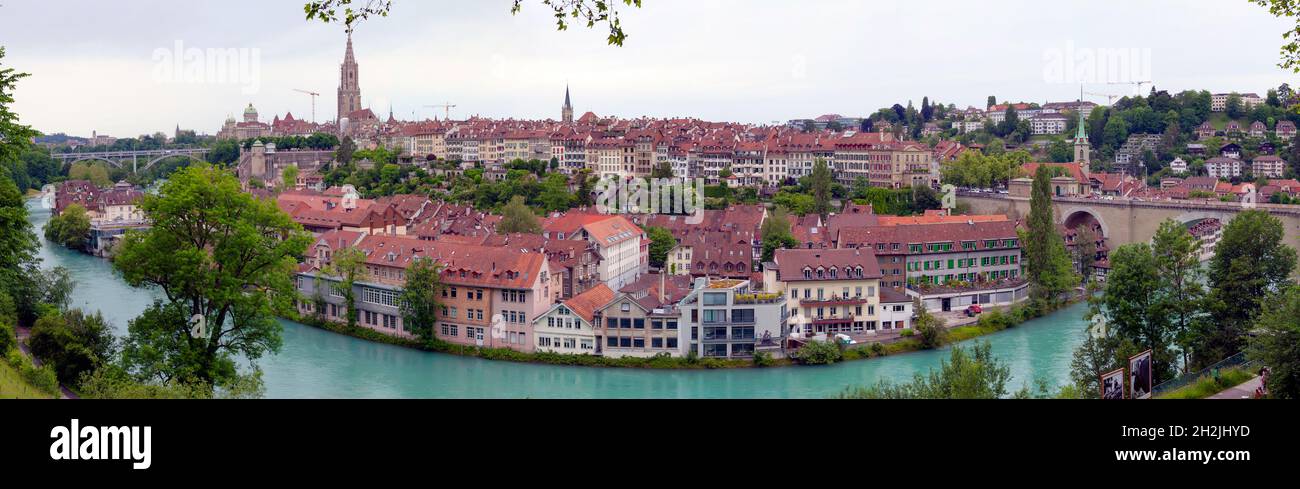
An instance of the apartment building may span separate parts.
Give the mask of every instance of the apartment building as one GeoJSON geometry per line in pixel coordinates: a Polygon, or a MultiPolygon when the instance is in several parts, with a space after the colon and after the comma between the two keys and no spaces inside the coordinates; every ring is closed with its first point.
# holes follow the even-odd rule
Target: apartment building
{"type": "Polygon", "coordinates": [[[681,314],[677,304],[691,291],[692,282],[689,277],[649,274],[623,287],[607,302],[597,307],[594,316],[597,354],[609,357],[651,357],[663,354],[680,357],[686,353],[681,314]]]}
{"type": "Polygon", "coordinates": [[[442,264],[442,290],[434,335],[445,341],[464,345],[532,351],[535,345],[532,329],[535,320],[552,306],[552,279],[544,255],[500,248],[425,241],[405,237],[371,236],[349,232],[331,232],[323,235],[313,244],[307,264],[297,276],[297,288],[305,299],[299,305],[300,313],[318,315],[329,321],[347,322],[346,306],[340,278],[325,273],[336,250],[352,247],[366,254],[364,273],[354,283],[353,290],[359,325],[389,335],[411,338],[414,334],[403,321],[399,301],[406,279],[406,271],[418,259],[431,259],[442,264]]]}
{"type": "MultiPolygon", "coordinates": [[[[826,335],[875,332],[879,329],[893,329],[895,325],[893,318],[884,325],[880,295],[882,274],[876,257],[870,247],[847,249],[817,249],[777,250],[772,263],[764,264],[764,281],[768,290],[787,296],[790,306],[789,330],[800,335],[817,334],[826,335]]],[[[904,330],[910,323],[904,319],[904,330]]]]}
{"type": "Polygon", "coordinates": [[[901,289],[910,284],[940,285],[954,283],[978,283],[1020,279],[1023,273],[1021,267],[1021,250],[1015,222],[1008,221],[973,222],[914,225],[853,227],[841,229],[836,240],[837,248],[872,248],[882,273],[882,285],[901,289]]]}
{"type": "Polygon", "coordinates": [[[704,358],[751,358],[757,352],[765,352],[777,356],[784,355],[784,339],[788,332],[788,315],[786,298],[783,294],[767,293],[754,289],[749,280],[695,278],[693,290],[677,305],[681,312],[682,326],[686,328],[689,349],[704,358]]]}

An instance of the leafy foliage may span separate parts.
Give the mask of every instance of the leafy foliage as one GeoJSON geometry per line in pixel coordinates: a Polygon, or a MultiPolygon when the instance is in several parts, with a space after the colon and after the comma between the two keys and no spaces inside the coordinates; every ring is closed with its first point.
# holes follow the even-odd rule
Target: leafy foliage
{"type": "MultiPolygon", "coordinates": [[[[140,287],[157,287],[168,299],[163,307],[182,308],[185,317],[202,315],[206,329],[192,336],[189,321],[177,322],[154,320],[139,323],[125,341],[141,350],[161,351],[168,363],[183,365],[182,372],[193,372],[194,379],[216,386],[239,380],[242,375],[235,370],[235,355],[247,359],[254,374],[258,371],[255,361],[268,351],[279,351],[281,327],[275,318],[277,314],[288,314],[297,295],[292,277],[299,257],[303,255],[311,238],[271,201],[260,200],[241,191],[238,179],[228,172],[205,165],[195,165],[174,174],[155,195],[145,195],[139,206],[153,225],[148,231],[128,233],[119,245],[112,264],[129,285],[140,287]]],[[[173,319],[158,314],[154,319],[173,319]]]]}
{"type": "Polygon", "coordinates": [[[61,214],[50,219],[43,228],[46,239],[71,249],[79,250],[84,248],[89,236],[91,224],[85,208],[78,204],[69,204],[61,214]]]}
{"type": "Polygon", "coordinates": [[[998,399],[1008,395],[1007,387],[1010,377],[1010,367],[993,356],[990,342],[982,342],[970,348],[954,347],[948,360],[942,361],[939,369],[930,371],[928,375],[916,374],[911,383],[897,384],[882,380],[874,386],[849,388],[838,396],[842,399],[998,399]]]}
{"type": "Polygon", "coordinates": [[[418,337],[426,343],[433,341],[435,337],[436,313],[438,306],[438,299],[442,286],[440,281],[441,275],[441,265],[432,259],[422,257],[415,260],[406,273],[406,281],[400,300],[404,324],[418,337]]]}
{"type": "MultiPolygon", "coordinates": [[[[585,22],[588,29],[600,24],[607,24],[609,29],[608,44],[622,46],[627,37],[622,28],[618,13],[612,0],[541,0],[542,4],[553,10],[558,30],[565,31],[572,21],[585,22]]],[[[357,24],[371,17],[387,17],[391,10],[393,0],[356,0],[357,7],[353,7],[354,0],[314,0],[304,5],[307,20],[317,20],[327,23],[341,22],[345,25],[347,32],[351,33],[357,24]]],[[[511,13],[516,14],[523,9],[523,0],[514,0],[511,13]]],[[[639,8],[642,0],[621,0],[626,5],[639,8]]]]}

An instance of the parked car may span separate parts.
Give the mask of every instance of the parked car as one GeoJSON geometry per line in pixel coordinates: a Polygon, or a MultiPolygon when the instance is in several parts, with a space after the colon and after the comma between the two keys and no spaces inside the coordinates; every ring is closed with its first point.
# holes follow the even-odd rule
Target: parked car
{"type": "Polygon", "coordinates": [[[974,317],[978,315],[982,314],[983,310],[981,305],[975,304],[968,307],[965,312],[968,317],[974,317]]]}

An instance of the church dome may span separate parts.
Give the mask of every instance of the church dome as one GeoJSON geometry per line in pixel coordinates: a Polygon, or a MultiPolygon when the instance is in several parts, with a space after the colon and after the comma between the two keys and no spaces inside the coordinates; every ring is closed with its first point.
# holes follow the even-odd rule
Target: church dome
{"type": "Polygon", "coordinates": [[[244,114],[247,115],[255,115],[257,114],[257,110],[255,109],[251,103],[250,103],[248,107],[245,109],[244,114]]]}

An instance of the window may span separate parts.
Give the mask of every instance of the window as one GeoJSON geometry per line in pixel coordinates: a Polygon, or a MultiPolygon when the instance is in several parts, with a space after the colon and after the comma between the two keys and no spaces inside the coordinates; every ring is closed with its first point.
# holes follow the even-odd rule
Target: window
{"type": "Polygon", "coordinates": [[[642,318],[634,318],[633,321],[633,329],[645,329],[645,320],[642,318]]]}
{"type": "Polygon", "coordinates": [[[727,304],[727,293],[704,293],[704,306],[718,306],[727,304]]]}
{"type": "Polygon", "coordinates": [[[364,288],[362,298],[363,302],[391,307],[398,307],[400,303],[399,295],[397,292],[390,290],[370,288],[364,288]]]}

